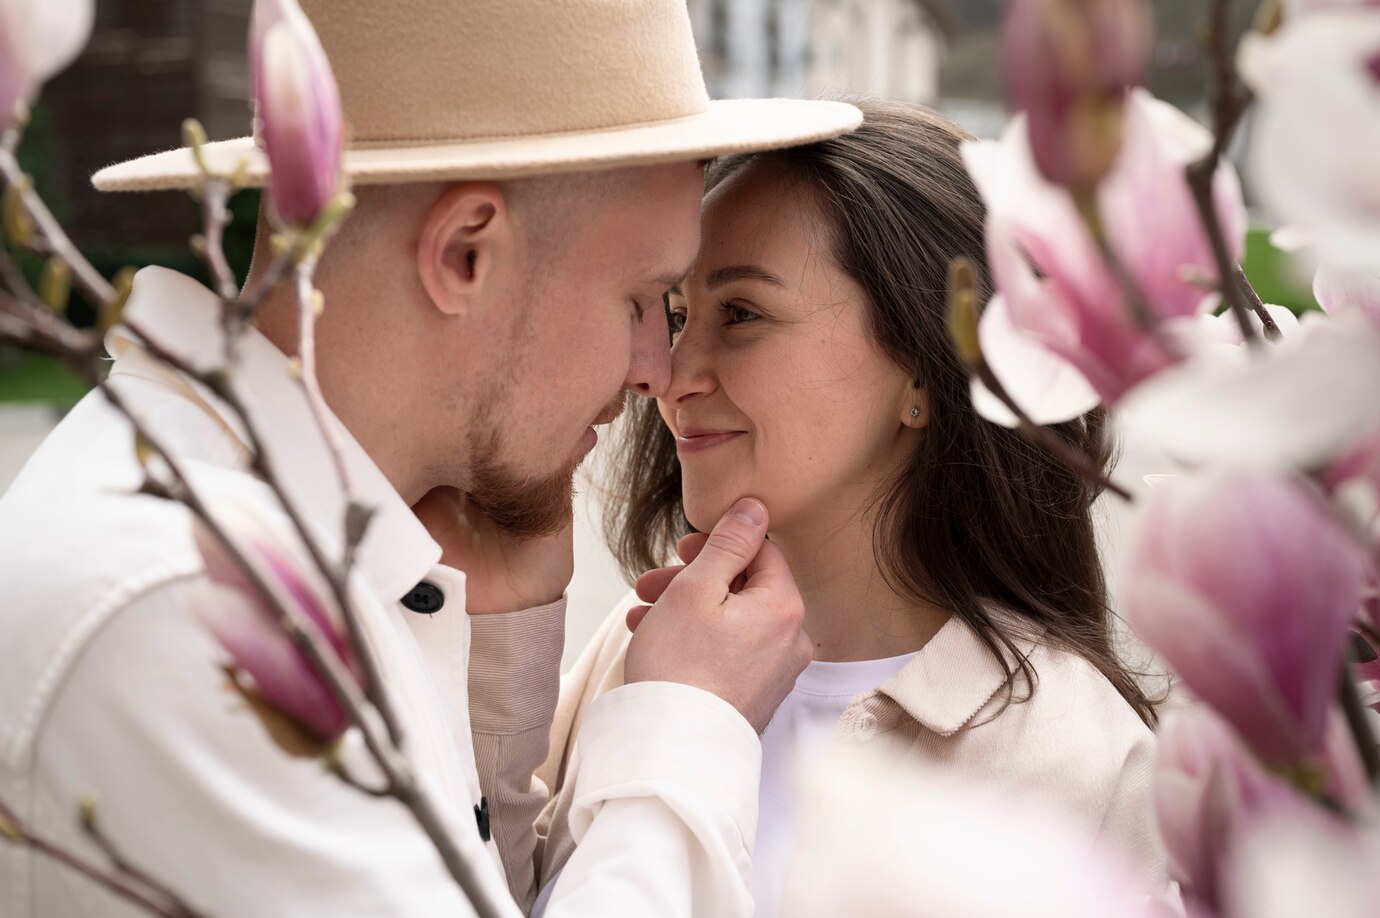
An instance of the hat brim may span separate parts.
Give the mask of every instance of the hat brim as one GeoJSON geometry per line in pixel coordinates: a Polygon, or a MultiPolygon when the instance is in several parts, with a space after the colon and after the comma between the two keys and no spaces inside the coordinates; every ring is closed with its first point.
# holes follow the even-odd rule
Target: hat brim
{"type": "MultiPolygon", "coordinates": [[[[782,148],[839,136],[856,128],[862,121],[861,111],[846,103],[820,100],[750,99],[712,101],[704,113],[667,121],[598,130],[405,146],[346,147],[342,167],[350,182],[360,185],[472,179],[502,179],[703,159],[725,154],[782,148]]],[[[191,188],[201,182],[201,173],[188,147],[137,158],[102,169],[93,176],[93,186],[102,191],[147,191],[191,188]]],[[[268,159],[249,136],[207,144],[202,150],[208,167],[215,174],[231,175],[243,166],[243,185],[262,188],[269,174],[268,159]]]]}

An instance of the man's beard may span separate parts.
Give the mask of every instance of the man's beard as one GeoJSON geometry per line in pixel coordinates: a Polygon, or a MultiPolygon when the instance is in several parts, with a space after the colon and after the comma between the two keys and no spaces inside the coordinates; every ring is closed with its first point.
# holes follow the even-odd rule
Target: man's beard
{"type": "MultiPolygon", "coordinates": [[[[572,457],[565,466],[552,475],[537,479],[518,474],[501,462],[502,443],[497,425],[482,423],[476,426],[476,435],[470,453],[473,458],[470,476],[471,485],[466,495],[471,505],[501,530],[520,539],[535,539],[559,532],[573,524],[574,476],[583,456],[572,457]]],[[[606,424],[617,418],[623,410],[625,398],[622,393],[601,413],[594,423],[606,424]]]]}
{"type": "Polygon", "coordinates": [[[573,523],[574,475],[579,460],[574,460],[555,474],[539,479],[521,476],[498,461],[501,443],[496,430],[491,432],[486,443],[470,453],[475,457],[471,471],[471,486],[467,494],[470,503],[499,529],[520,539],[533,539],[555,534],[573,523]]]}

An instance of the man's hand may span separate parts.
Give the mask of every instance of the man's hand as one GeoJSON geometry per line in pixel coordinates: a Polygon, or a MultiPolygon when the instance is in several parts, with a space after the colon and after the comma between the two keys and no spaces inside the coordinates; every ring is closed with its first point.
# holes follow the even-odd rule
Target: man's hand
{"type": "Polygon", "coordinates": [[[500,530],[472,506],[461,492],[453,488],[443,487],[432,490],[413,507],[414,512],[443,550],[442,562],[466,573],[466,607],[470,614],[513,612],[553,602],[564,594],[573,574],[573,531],[570,525],[554,535],[531,539],[520,539],[500,530]]]}
{"type": "Polygon", "coordinates": [[[649,572],[637,581],[638,596],[654,603],[649,609],[641,606],[629,613],[629,625],[635,629],[625,660],[625,682],[668,681],[691,685],[709,691],[733,705],[760,733],[812,657],[812,644],[802,628],[804,606],[780,549],[765,539],[767,523],[765,506],[748,497],[734,505],[708,536],[686,536],[679,547],[686,564],[649,572]]]}

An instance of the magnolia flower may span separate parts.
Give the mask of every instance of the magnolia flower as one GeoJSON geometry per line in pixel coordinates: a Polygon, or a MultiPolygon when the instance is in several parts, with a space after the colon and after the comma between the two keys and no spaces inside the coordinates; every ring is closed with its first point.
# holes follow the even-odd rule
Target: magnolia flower
{"type": "Polygon", "coordinates": [[[6,120],[12,115],[17,104],[31,100],[41,84],[68,66],[79,54],[90,38],[94,20],[94,0],[0,0],[0,120],[6,120]]]}
{"type": "MultiPolygon", "coordinates": [[[[1020,359],[988,360],[994,372],[1025,411],[1048,422],[1070,419],[1088,408],[1088,395],[1064,384],[1043,387],[1061,392],[1063,398],[1041,403],[1041,382],[1067,375],[1069,364],[1103,400],[1112,404],[1138,384],[1169,366],[1175,358],[1136,319],[1122,289],[1067,191],[1046,182],[1036,170],[1030,147],[1027,118],[1017,117],[1000,142],[981,141],[964,144],[964,160],[988,208],[988,253],[1000,300],[988,306],[1010,315],[989,322],[982,335],[984,351],[1012,351],[1020,359]],[[1037,348],[1011,347],[999,339],[1013,332],[1038,344],[1037,348]]],[[[1186,165],[1210,148],[1210,134],[1182,113],[1138,89],[1129,94],[1125,117],[1125,144],[1114,168],[1097,189],[1097,210],[1106,238],[1156,319],[1169,325],[1204,314],[1216,302],[1206,289],[1216,282],[1216,266],[1184,175],[1186,165]]],[[[1214,199],[1229,242],[1230,255],[1236,259],[1243,249],[1246,218],[1238,181],[1225,163],[1215,176],[1214,199]]],[[[985,413],[992,421],[1009,422],[1008,418],[985,413]]]]}
{"type": "Polygon", "coordinates": [[[1290,20],[1269,36],[1250,34],[1241,42],[1238,69],[1260,99],[1259,114],[1251,148],[1255,185],[1267,207],[1284,220],[1302,225],[1317,243],[1323,260],[1344,269],[1380,270],[1380,170],[1375,167],[1375,151],[1380,148],[1380,9],[1331,5],[1290,20]]]}
{"type": "Polygon", "coordinates": [[[904,916],[908,918],[1007,918],[1014,915],[1058,916],[1062,918],[1147,918],[1171,914],[1151,898],[1154,882],[1110,845],[1098,845],[1095,826],[1081,824],[1072,814],[1032,794],[1000,789],[939,769],[917,771],[860,751],[834,758],[817,775],[808,797],[812,804],[803,820],[780,913],[805,918],[834,918],[839,915],[904,916]]]}
{"type": "Polygon", "coordinates": [[[1323,264],[1314,275],[1313,293],[1322,309],[1332,315],[1362,314],[1380,326],[1380,267],[1373,271],[1356,270],[1350,271],[1323,264]]]}
{"type": "Polygon", "coordinates": [[[1378,535],[1373,530],[1380,521],[1380,426],[1358,436],[1323,471],[1318,479],[1340,508],[1353,519],[1361,531],[1378,535]]]}
{"type": "Polygon", "coordinates": [[[1254,752],[1270,763],[1290,766],[1314,762],[1321,756],[1329,706],[1337,686],[1348,628],[1359,608],[1368,561],[1353,540],[1340,529],[1324,505],[1294,477],[1257,470],[1218,467],[1171,481],[1149,492],[1125,554],[1123,577],[1126,618],[1138,635],[1157,651],[1193,693],[1228,720],[1254,752]]]}
{"type": "Polygon", "coordinates": [[[1191,359],[1144,383],[1118,405],[1123,429],[1149,442],[1181,462],[1192,465],[1221,462],[1280,470],[1312,470],[1326,467],[1355,441],[1358,431],[1373,430],[1380,424],[1380,327],[1356,315],[1329,319],[1313,312],[1283,343],[1256,348],[1219,348],[1191,359]]]}
{"type": "Polygon", "coordinates": [[[1076,189],[1091,189],[1109,172],[1121,146],[1126,91],[1143,82],[1151,48],[1149,8],[1139,0],[1017,0],[1009,4],[1003,27],[1003,57],[1008,97],[1014,109],[1026,113],[1033,158],[1041,174],[1053,183],[1076,189]]]}
{"type": "Polygon", "coordinates": [[[1255,819],[1240,834],[1227,857],[1222,881],[1227,914],[1254,918],[1370,918],[1376,914],[1380,896],[1380,874],[1375,870],[1380,861],[1380,829],[1371,823],[1349,824],[1315,808],[1294,807],[1272,810],[1255,819]]]}
{"type": "Polygon", "coordinates": [[[269,194],[276,214],[290,225],[309,226],[333,199],[340,187],[343,138],[341,102],[336,82],[317,35],[296,0],[259,0],[255,8],[250,37],[250,57],[256,108],[263,145],[270,164],[269,194]]]}
{"type": "MultiPolygon", "coordinates": [[[[349,726],[349,717],[328,685],[303,652],[292,643],[274,615],[266,597],[259,591],[241,564],[212,533],[199,523],[193,532],[213,588],[202,592],[198,615],[229,655],[236,670],[252,680],[252,692],[270,707],[282,713],[316,739],[328,741],[340,736],[349,726]]],[[[333,652],[349,663],[346,641],[327,607],[325,589],[307,563],[245,505],[227,501],[214,508],[215,517],[236,543],[320,632],[333,652]]]]}
{"type": "Polygon", "coordinates": [[[1179,883],[1186,898],[1214,911],[1219,906],[1218,867],[1234,828],[1253,811],[1294,797],[1294,791],[1268,774],[1243,746],[1225,723],[1205,707],[1199,706],[1171,717],[1160,729],[1156,753],[1154,800],[1156,822],[1166,851],[1171,877],[1179,883]]]}

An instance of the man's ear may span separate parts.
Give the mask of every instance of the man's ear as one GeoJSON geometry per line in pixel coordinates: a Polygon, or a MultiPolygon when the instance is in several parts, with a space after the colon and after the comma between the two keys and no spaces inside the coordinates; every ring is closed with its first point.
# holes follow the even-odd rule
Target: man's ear
{"type": "Polygon", "coordinates": [[[438,309],[446,315],[464,315],[487,284],[492,284],[496,259],[508,256],[512,243],[512,228],[506,201],[500,189],[492,183],[466,183],[450,187],[436,200],[426,215],[417,248],[417,266],[421,282],[438,309]]]}

